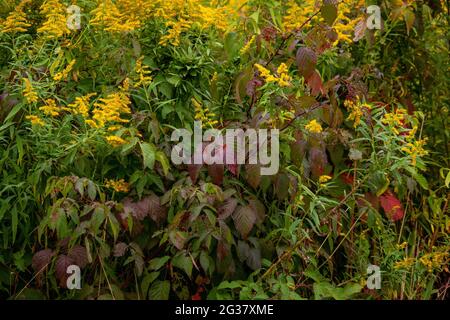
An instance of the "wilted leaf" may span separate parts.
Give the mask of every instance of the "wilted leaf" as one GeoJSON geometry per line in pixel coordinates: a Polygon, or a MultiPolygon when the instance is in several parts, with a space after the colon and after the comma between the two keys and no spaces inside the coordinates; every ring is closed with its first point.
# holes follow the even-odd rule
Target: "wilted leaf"
{"type": "Polygon", "coordinates": [[[367,28],[367,24],[366,19],[363,18],[359,20],[355,27],[354,32],[354,36],[353,41],[356,42],[357,42],[363,38],[365,34],[365,32],[367,28]]]}

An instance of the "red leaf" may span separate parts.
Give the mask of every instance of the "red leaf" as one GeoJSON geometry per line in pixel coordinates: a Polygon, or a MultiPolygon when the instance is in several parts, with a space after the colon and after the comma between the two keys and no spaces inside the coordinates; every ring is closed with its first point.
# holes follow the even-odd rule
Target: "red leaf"
{"type": "Polygon", "coordinates": [[[66,288],[66,282],[68,277],[67,270],[70,265],[74,265],[75,261],[71,258],[65,255],[60,255],[57,260],[56,263],[56,276],[59,281],[61,287],[66,288]]]}
{"type": "Polygon", "coordinates": [[[298,49],[296,56],[296,60],[299,72],[304,78],[310,78],[315,70],[315,69],[317,62],[317,56],[315,52],[311,49],[307,47],[302,47],[298,49]]]}
{"type": "Polygon", "coordinates": [[[389,190],[388,190],[381,196],[380,197],[380,203],[384,210],[387,217],[393,221],[397,221],[402,219],[404,215],[404,211],[401,203],[399,199],[389,190]]]}
{"type": "Polygon", "coordinates": [[[323,85],[322,80],[320,74],[316,71],[314,71],[306,80],[307,83],[311,90],[311,94],[314,96],[318,95],[320,93],[324,93],[323,85]]]}
{"type": "Polygon", "coordinates": [[[211,177],[214,184],[218,185],[222,185],[223,181],[224,171],[224,165],[222,164],[213,164],[208,166],[208,173],[210,177],[211,177]]]}
{"type": "Polygon", "coordinates": [[[188,170],[191,181],[195,184],[198,178],[200,171],[202,167],[202,165],[198,164],[191,164],[187,165],[188,170]]]}
{"type": "Polygon", "coordinates": [[[68,255],[75,263],[77,265],[81,268],[84,268],[88,262],[87,252],[85,247],[80,245],[76,245],[70,249],[68,255]]]}
{"type": "Polygon", "coordinates": [[[52,258],[54,254],[52,250],[50,249],[45,249],[39,251],[35,253],[32,259],[32,266],[34,270],[38,272],[51,262],[51,258],[52,258]]]}

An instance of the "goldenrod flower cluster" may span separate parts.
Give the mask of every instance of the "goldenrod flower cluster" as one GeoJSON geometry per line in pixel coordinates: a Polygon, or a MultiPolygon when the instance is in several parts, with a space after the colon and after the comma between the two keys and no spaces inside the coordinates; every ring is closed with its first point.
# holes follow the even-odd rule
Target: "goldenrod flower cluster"
{"type": "MultiPolygon", "coordinates": [[[[305,0],[298,4],[298,1],[292,0],[287,1],[287,8],[286,13],[283,18],[283,30],[287,32],[297,31],[302,25],[306,28],[310,27],[312,21],[305,23],[308,19],[320,10],[321,1],[311,0],[305,0]]],[[[351,18],[352,11],[359,12],[357,9],[365,6],[365,0],[351,0],[347,1],[342,1],[339,3],[337,8],[338,16],[333,24],[333,28],[338,36],[334,45],[336,45],[339,41],[352,42],[351,34],[352,34],[359,20],[358,17],[351,18]]],[[[321,20],[320,14],[312,20],[321,20]]]]}
{"type": "Polygon", "coordinates": [[[245,46],[240,49],[240,54],[243,55],[247,53],[248,52],[255,41],[256,37],[254,34],[246,44],[245,46]]]}
{"type": "Polygon", "coordinates": [[[67,16],[66,7],[58,0],[46,0],[41,7],[41,14],[46,16],[46,20],[40,28],[38,28],[37,32],[44,35],[44,39],[56,39],[70,33],[70,30],[67,26],[67,16]]]}
{"type": "MultiPolygon", "coordinates": [[[[144,65],[143,62],[144,57],[142,56],[136,61],[135,70],[136,73],[138,78],[135,87],[145,86],[151,83],[152,79],[150,75],[151,71],[150,71],[148,66],[144,65]]],[[[125,83],[125,87],[129,84],[125,83]]]]}
{"type": "Polygon", "coordinates": [[[108,136],[106,136],[106,141],[111,145],[114,147],[117,147],[122,145],[126,143],[127,141],[118,136],[112,135],[108,136]]]}
{"type": "Polygon", "coordinates": [[[164,46],[170,43],[174,46],[179,46],[180,42],[180,37],[181,33],[187,30],[191,27],[192,23],[192,22],[189,21],[182,18],[178,19],[180,20],[174,21],[167,21],[166,24],[167,27],[171,27],[169,31],[166,35],[162,36],[159,42],[159,44],[164,46]]]}
{"type": "Polygon", "coordinates": [[[1,32],[6,33],[23,32],[27,31],[27,28],[31,26],[26,19],[26,15],[24,11],[24,6],[32,0],[23,0],[16,6],[15,10],[10,13],[2,25],[1,32]]]}
{"type": "MultiPolygon", "coordinates": [[[[283,18],[283,26],[284,30],[288,32],[296,30],[300,28],[307,20],[311,16],[320,8],[316,4],[316,0],[308,0],[302,1],[301,6],[294,0],[289,0],[287,3],[287,8],[286,13],[283,18]]],[[[310,25],[309,23],[304,27],[308,27],[310,25]]]]}
{"type": "Polygon", "coordinates": [[[330,179],[331,181],[332,177],[327,175],[321,175],[319,178],[319,182],[321,187],[325,187],[325,183],[327,183],[330,179]]]}
{"type": "Polygon", "coordinates": [[[428,151],[424,149],[427,139],[422,139],[420,140],[419,140],[407,143],[406,146],[401,149],[401,150],[405,152],[411,156],[411,163],[414,167],[415,166],[417,162],[417,157],[421,157],[427,155],[428,151]]]}
{"type": "Polygon", "coordinates": [[[191,100],[195,110],[195,120],[200,121],[202,121],[202,126],[206,126],[213,127],[217,124],[218,124],[218,121],[214,119],[217,116],[207,108],[202,106],[195,98],[192,98],[191,100]]]}
{"type": "Polygon", "coordinates": [[[414,258],[404,258],[403,260],[395,262],[394,267],[394,269],[407,269],[413,265],[416,261],[414,258]]]}
{"type": "Polygon", "coordinates": [[[89,116],[89,101],[91,97],[96,95],[96,93],[91,93],[80,97],[76,97],[74,102],[73,103],[68,105],[69,109],[70,107],[70,112],[74,114],[79,114],[86,118],[89,116]]]}
{"type": "Polygon", "coordinates": [[[97,8],[91,11],[91,15],[93,16],[89,22],[90,25],[96,26],[102,28],[106,31],[115,32],[127,32],[132,31],[140,27],[141,23],[133,17],[127,16],[127,14],[121,13],[116,5],[110,0],[101,0],[97,8]]]}
{"type": "Polygon", "coordinates": [[[352,121],[353,119],[354,123],[354,128],[355,128],[361,123],[361,119],[364,113],[363,112],[364,108],[368,110],[371,110],[371,106],[367,104],[363,103],[362,105],[359,101],[359,99],[357,96],[357,102],[348,99],[344,102],[344,106],[346,107],[349,112],[349,117],[348,115],[347,120],[352,121]]]}
{"type": "Polygon", "coordinates": [[[30,80],[27,78],[23,78],[23,82],[24,80],[25,87],[22,92],[23,95],[26,99],[28,103],[34,103],[38,101],[38,96],[36,92],[34,90],[30,80]]]}
{"type": "Polygon", "coordinates": [[[74,58],[66,67],[63,71],[59,72],[58,73],[54,75],[53,79],[56,81],[66,80],[70,72],[71,72],[74,65],[76,61],[74,58]]]}
{"type": "Polygon", "coordinates": [[[288,69],[286,65],[287,64],[281,63],[277,70],[278,77],[271,74],[269,70],[263,66],[259,64],[255,64],[255,66],[258,70],[260,74],[260,76],[267,82],[265,83],[269,83],[273,82],[276,83],[281,87],[285,87],[289,86],[292,79],[288,74],[288,69]]]}
{"type": "Polygon", "coordinates": [[[129,183],[125,182],[125,180],[123,179],[118,180],[106,179],[105,183],[105,187],[108,188],[114,189],[117,192],[122,192],[126,193],[129,192],[130,188],[130,187],[129,183]]]}
{"type": "Polygon", "coordinates": [[[425,267],[427,267],[428,271],[431,272],[433,271],[433,268],[439,268],[443,266],[448,264],[447,258],[449,254],[448,252],[433,252],[435,253],[426,254],[422,256],[419,260],[425,267]]]}
{"type": "Polygon", "coordinates": [[[88,124],[95,128],[101,128],[111,123],[125,123],[129,122],[129,120],[121,118],[121,114],[131,114],[131,110],[129,106],[131,102],[130,101],[128,96],[125,92],[121,91],[122,92],[111,93],[105,98],[99,99],[99,102],[94,103],[94,109],[92,112],[92,120],[85,120],[88,124]]]}
{"type": "Polygon", "coordinates": [[[398,126],[402,126],[405,118],[406,113],[407,113],[405,109],[396,109],[395,112],[387,113],[383,116],[382,123],[388,125],[394,133],[398,135],[399,133],[398,129],[397,128],[398,126]]]}
{"type": "Polygon", "coordinates": [[[28,120],[34,125],[38,125],[43,126],[45,123],[41,118],[35,115],[27,115],[29,116],[24,117],[28,120]]]}
{"type": "Polygon", "coordinates": [[[162,45],[166,45],[170,44],[177,47],[180,43],[180,37],[182,33],[188,30],[192,27],[197,27],[202,30],[210,28],[214,28],[224,34],[230,27],[230,21],[235,21],[239,10],[245,2],[244,0],[235,0],[227,1],[227,5],[219,5],[217,1],[213,1],[208,5],[201,1],[197,0],[172,0],[172,1],[158,0],[155,11],[155,17],[161,18],[166,22],[166,26],[170,28],[167,34],[162,36],[159,43],[162,45]]]}
{"type": "Polygon", "coordinates": [[[310,121],[305,127],[306,130],[312,133],[321,133],[323,130],[322,126],[318,123],[316,119],[314,119],[310,121]]]}
{"type": "Polygon", "coordinates": [[[45,105],[40,107],[39,106],[39,110],[43,112],[46,115],[53,116],[51,117],[56,117],[60,115],[60,111],[64,109],[56,105],[56,101],[53,99],[48,99],[46,100],[45,101],[45,105]]]}

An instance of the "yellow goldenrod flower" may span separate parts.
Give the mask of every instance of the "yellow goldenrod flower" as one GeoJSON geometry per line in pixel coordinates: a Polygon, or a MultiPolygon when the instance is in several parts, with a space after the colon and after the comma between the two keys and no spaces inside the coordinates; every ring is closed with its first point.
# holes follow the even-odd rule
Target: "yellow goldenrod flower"
{"type": "Polygon", "coordinates": [[[136,62],[135,71],[138,76],[138,81],[135,85],[135,87],[144,86],[145,86],[151,83],[152,79],[150,75],[151,71],[150,71],[148,66],[144,65],[143,66],[143,61],[144,57],[142,55],[136,62]]]}
{"type": "Polygon", "coordinates": [[[407,269],[415,263],[415,259],[413,258],[404,258],[404,260],[396,262],[394,265],[394,269],[407,269]]]}
{"type": "Polygon", "coordinates": [[[407,242],[403,242],[402,244],[397,244],[397,249],[402,250],[400,249],[405,249],[407,246],[408,245],[407,242]]]}
{"type": "Polygon", "coordinates": [[[278,77],[273,76],[268,69],[263,66],[259,64],[255,64],[255,66],[258,70],[260,74],[261,77],[268,83],[274,82],[281,86],[281,87],[285,87],[290,85],[291,78],[288,74],[288,69],[286,65],[287,64],[281,63],[277,70],[278,77]]]}
{"type": "Polygon", "coordinates": [[[108,128],[107,130],[111,132],[114,131],[116,131],[122,128],[122,126],[118,125],[114,125],[109,127],[108,128]]]}
{"type": "Polygon", "coordinates": [[[28,115],[30,116],[26,116],[25,118],[30,121],[33,125],[36,125],[43,126],[45,123],[41,118],[35,115],[28,115]]]}
{"type": "Polygon", "coordinates": [[[97,8],[91,11],[91,15],[94,17],[89,21],[89,24],[94,26],[103,28],[105,31],[116,32],[127,32],[132,31],[140,27],[140,21],[136,20],[131,17],[127,17],[119,11],[118,7],[110,0],[101,0],[97,8]]]}
{"type": "Polygon", "coordinates": [[[3,33],[26,32],[27,28],[31,26],[31,24],[27,22],[26,15],[23,10],[25,5],[32,0],[23,0],[16,6],[14,11],[10,12],[6,19],[2,25],[1,32],[3,33]]]}
{"type": "Polygon", "coordinates": [[[60,115],[61,107],[59,107],[56,105],[56,101],[53,99],[48,99],[46,100],[45,101],[45,105],[41,107],[39,107],[39,110],[43,112],[46,115],[53,116],[51,117],[56,117],[60,115]]]}
{"type": "Polygon", "coordinates": [[[351,100],[345,100],[344,105],[347,109],[349,111],[349,115],[347,118],[348,121],[354,121],[354,128],[355,128],[361,123],[361,119],[364,114],[363,111],[364,109],[371,110],[371,106],[365,103],[360,103],[358,97],[356,97],[356,102],[351,100]]]}
{"type": "Polygon", "coordinates": [[[194,98],[192,98],[191,101],[194,107],[195,113],[195,120],[200,121],[202,121],[202,126],[206,126],[213,127],[217,124],[218,124],[218,121],[214,119],[217,116],[206,107],[204,107],[194,98]]]}
{"type": "Polygon", "coordinates": [[[312,119],[305,127],[305,129],[312,133],[321,133],[323,130],[322,126],[318,123],[316,119],[312,119]]]}
{"type": "Polygon", "coordinates": [[[25,87],[22,92],[23,95],[26,99],[28,103],[34,103],[38,101],[38,97],[35,91],[34,90],[30,80],[27,78],[23,78],[23,79],[25,86],[25,87]]]}
{"type": "Polygon", "coordinates": [[[248,42],[247,42],[245,46],[241,48],[240,53],[242,55],[246,54],[248,52],[255,41],[256,37],[254,34],[248,42]]]}
{"type": "Polygon", "coordinates": [[[118,180],[106,179],[105,182],[105,186],[106,188],[110,188],[116,191],[117,192],[121,192],[128,193],[130,189],[130,185],[123,179],[118,180]]]}
{"type": "Polygon", "coordinates": [[[131,102],[128,96],[125,92],[121,91],[122,92],[118,92],[110,94],[105,98],[99,99],[99,102],[94,103],[94,107],[92,119],[94,122],[89,121],[88,124],[95,128],[103,127],[107,124],[111,122],[115,122],[124,123],[129,122],[129,120],[121,118],[121,114],[131,114],[131,110],[129,106],[131,102]]]}
{"type": "Polygon", "coordinates": [[[39,34],[43,34],[45,39],[56,39],[70,33],[70,30],[67,26],[67,16],[66,7],[58,0],[47,0],[42,4],[40,13],[46,17],[46,20],[43,24],[37,31],[39,34]]]}
{"type": "Polygon", "coordinates": [[[122,145],[126,143],[127,141],[117,136],[106,136],[106,139],[108,143],[114,147],[117,147],[122,145]]]}
{"type": "Polygon", "coordinates": [[[68,105],[68,106],[73,114],[79,114],[86,118],[88,117],[89,113],[89,101],[91,97],[96,95],[96,93],[91,93],[84,96],[78,97],[76,97],[74,102],[73,103],[68,105]]]}
{"type": "MultiPolygon", "coordinates": [[[[290,0],[286,3],[288,8],[283,18],[283,29],[287,32],[299,29],[309,18],[311,16],[317,11],[316,0],[306,0],[301,2],[300,6],[296,0],[290,0]]],[[[311,26],[309,22],[306,27],[311,26]]]]}
{"type": "Polygon", "coordinates": [[[67,66],[64,70],[54,75],[53,79],[56,81],[66,80],[69,74],[72,70],[74,63],[75,65],[76,60],[74,58],[67,66]]]}
{"type": "Polygon", "coordinates": [[[419,140],[407,143],[406,146],[401,149],[403,151],[410,155],[412,160],[412,165],[415,166],[417,162],[417,157],[421,157],[427,155],[428,151],[424,149],[427,139],[422,139],[420,140],[419,140]]]}
{"type": "Polygon", "coordinates": [[[180,37],[181,33],[187,30],[191,27],[192,24],[193,23],[182,18],[181,18],[177,21],[170,21],[166,22],[166,26],[171,28],[167,34],[161,37],[159,44],[165,46],[170,43],[174,46],[179,46],[180,42],[180,37]]]}
{"type": "Polygon", "coordinates": [[[405,109],[397,109],[395,112],[387,113],[383,116],[382,123],[388,125],[394,133],[398,135],[399,133],[397,126],[402,126],[405,116],[406,112],[407,113],[405,109]]]}
{"type": "Polygon", "coordinates": [[[319,178],[319,183],[321,183],[322,184],[327,182],[332,179],[332,177],[327,175],[321,175],[319,178]]]}

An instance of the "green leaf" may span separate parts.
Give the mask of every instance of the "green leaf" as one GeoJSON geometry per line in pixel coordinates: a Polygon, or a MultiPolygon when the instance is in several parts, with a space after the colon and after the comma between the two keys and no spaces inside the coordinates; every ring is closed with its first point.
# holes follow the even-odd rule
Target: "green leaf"
{"type": "Polygon", "coordinates": [[[169,171],[170,165],[168,160],[166,156],[163,151],[158,151],[156,154],[156,159],[161,165],[165,176],[166,174],[166,177],[169,171]]]}
{"type": "Polygon", "coordinates": [[[170,282],[166,280],[167,281],[155,281],[152,285],[149,291],[149,299],[152,300],[168,300],[170,291],[170,282]]]}
{"type": "Polygon", "coordinates": [[[145,299],[147,299],[148,293],[149,288],[151,284],[155,281],[160,274],[160,272],[151,272],[144,276],[144,277],[141,283],[141,289],[145,299]]]}
{"type": "Polygon", "coordinates": [[[321,14],[325,21],[329,26],[332,26],[337,17],[338,11],[337,13],[337,8],[335,5],[331,4],[324,4],[321,8],[321,14]]]}
{"type": "Polygon", "coordinates": [[[193,264],[191,257],[189,255],[181,254],[177,256],[175,256],[172,260],[172,264],[173,266],[185,271],[188,276],[190,277],[192,276],[192,272],[193,264]]]}
{"type": "Polygon", "coordinates": [[[156,151],[154,146],[148,143],[144,142],[139,144],[141,145],[140,146],[143,157],[143,160],[144,168],[154,169],[155,157],[155,153],[156,151]]]}
{"type": "Polygon", "coordinates": [[[148,269],[149,268],[151,270],[158,270],[165,265],[170,258],[169,256],[165,256],[160,258],[155,258],[151,260],[150,260],[148,269]]]}

